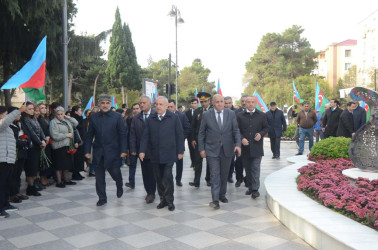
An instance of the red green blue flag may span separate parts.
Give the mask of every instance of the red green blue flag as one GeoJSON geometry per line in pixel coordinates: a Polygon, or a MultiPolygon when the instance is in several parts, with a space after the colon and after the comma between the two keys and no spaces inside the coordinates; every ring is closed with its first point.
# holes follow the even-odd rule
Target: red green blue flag
{"type": "Polygon", "coordinates": [[[156,103],[157,99],[159,96],[157,85],[155,85],[155,89],[153,97],[154,99],[154,103],[156,103]]]}
{"type": "Polygon", "coordinates": [[[199,105],[197,106],[200,107],[202,106],[198,97],[197,98],[198,92],[196,87],[195,93],[195,97],[198,101],[199,105]]]}
{"type": "Polygon", "coordinates": [[[222,91],[220,86],[220,82],[218,78],[217,92],[217,94],[218,94],[222,96],[222,91]]]}
{"type": "Polygon", "coordinates": [[[112,95],[112,107],[115,107],[113,108],[118,109],[118,104],[116,99],[114,95],[112,95]]]}
{"type": "Polygon", "coordinates": [[[40,43],[29,61],[15,74],[0,88],[3,89],[7,89],[22,88],[23,90],[30,99],[36,102],[42,101],[46,99],[45,95],[43,94],[43,90],[45,83],[46,54],[46,35],[40,43]]]}
{"type": "Polygon", "coordinates": [[[325,97],[320,88],[318,83],[316,83],[315,103],[315,107],[316,113],[318,113],[322,114],[325,110],[325,104],[329,103],[329,100],[325,98],[325,97]]]}
{"type": "Polygon", "coordinates": [[[370,117],[370,109],[368,104],[363,101],[362,100],[361,107],[365,109],[366,113],[366,121],[369,121],[370,117]]]}
{"type": "Polygon", "coordinates": [[[89,99],[89,100],[84,110],[82,115],[84,119],[86,118],[85,113],[86,110],[90,110],[94,107],[93,96],[89,99]]]}
{"type": "Polygon", "coordinates": [[[268,110],[268,108],[261,97],[257,92],[256,90],[253,95],[257,98],[257,103],[256,108],[261,111],[263,112],[267,112],[268,110]]]}
{"type": "Polygon", "coordinates": [[[293,94],[294,98],[298,103],[302,103],[303,101],[303,99],[300,99],[300,97],[299,93],[296,88],[294,81],[292,81],[293,89],[293,94]]]}

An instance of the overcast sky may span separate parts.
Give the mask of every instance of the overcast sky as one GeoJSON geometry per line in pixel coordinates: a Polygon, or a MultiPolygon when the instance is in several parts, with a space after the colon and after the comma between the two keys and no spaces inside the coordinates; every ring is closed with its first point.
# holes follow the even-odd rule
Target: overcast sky
{"type": "Polygon", "coordinates": [[[168,16],[173,4],[177,6],[185,23],[178,26],[178,64],[180,69],[191,65],[192,61],[197,58],[201,59],[205,67],[211,70],[209,80],[217,82],[219,77],[223,95],[239,96],[244,88],[242,80],[245,72],[245,64],[256,51],[263,35],[270,32],[280,33],[293,25],[300,25],[305,29],[303,36],[307,38],[312,46],[317,51],[325,49],[329,44],[350,39],[358,39],[357,24],[378,8],[378,0],[320,0],[316,1],[296,0],[235,0],[231,1],[213,0],[75,0],[79,12],[74,20],[76,33],[98,34],[102,31],[112,28],[116,7],[119,7],[122,21],[129,24],[139,64],[143,67],[147,67],[147,59],[151,56],[155,62],[165,58],[171,53],[174,61],[175,55],[175,30],[174,19],[168,16]]]}

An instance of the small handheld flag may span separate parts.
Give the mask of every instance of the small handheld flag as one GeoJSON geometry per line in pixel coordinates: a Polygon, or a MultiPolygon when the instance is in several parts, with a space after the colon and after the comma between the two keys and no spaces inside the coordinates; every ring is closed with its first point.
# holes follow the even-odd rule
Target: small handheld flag
{"type": "Polygon", "coordinates": [[[90,110],[94,107],[93,96],[89,99],[89,100],[83,112],[83,115],[82,115],[84,119],[86,118],[85,113],[86,110],[90,110]]]}
{"type": "Polygon", "coordinates": [[[218,78],[217,92],[217,94],[218,94],[222,96],[222,91],[220,86],[220,82],[218,78]]]}
{"type": "Polygon", "coordinates": [[[199,105],[197,106],[200,107],[202,106],[198,97],[197,98],[198,92],[196,87],[195,93],[195,97],[198,101],[199,105]]]}
{"type": "Polygon", "coordinates": [[[117,101],[114,95],[112,95],[112,105],[111,103],[112,107],[115,107],[113,108],[118,109],[118,106],[117,101]]]}
{"type": "Polygon", "coordinates": [[[318,113],[322,114],[325,110],[325,104],[329,103],[329,100],[325,98],[325,97],[322,92],[317,82],[316,85],[315,102],[315,107],[316,113],[318,113]]]}
{"type": "Polygon", "coordinates": [[[300,97],[299,93],[296,88],[295,85],[294,81],[292,81],[293,89],[293,96],[295,100],[299,103],[302,103],[303,101],[303,99],[300,99],[300,97]]]}
{"type": "Polygon", "coordinates": [[[256,100],[257,102],[256,108],[259,110],[263,112],[267,112],[268,110],[268,108],[261,97],[257,92],[256,90],[253,95],[258,99],[256,100]]]}
{"type": "Polygon", "coordinates": [[[365,109],[366,113],[366,121],[369,121],[370,119],[370,109],[368,104],[363,101],[362,100],[361,107],[365,109]]]}

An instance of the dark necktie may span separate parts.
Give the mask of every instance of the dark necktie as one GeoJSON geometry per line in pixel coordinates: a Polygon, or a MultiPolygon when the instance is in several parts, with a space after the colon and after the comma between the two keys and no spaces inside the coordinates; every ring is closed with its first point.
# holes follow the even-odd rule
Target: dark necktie
{"type": "Polygon", "coordinates": [[[220,115],[222,113],[218,111],[218,113],[217,111],[218,115],[217,122],[220,129],[222,129],[222,123],[220,115]]]}
{"type": "Polygon", "coordinates": [[[147,119],[147,115],[149,114],[144,114],[144,121],[148,120],[147,119]]]}

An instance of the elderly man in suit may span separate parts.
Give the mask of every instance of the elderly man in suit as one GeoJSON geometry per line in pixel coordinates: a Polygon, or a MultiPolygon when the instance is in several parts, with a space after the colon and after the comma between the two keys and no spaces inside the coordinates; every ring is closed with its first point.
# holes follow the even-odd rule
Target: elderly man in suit
{"type": "MultiPolygon", "coordinates": [[[[173,113],[177,115],[179,117],[183,130],[184,135],[184,139],[189,137],[191,133],[191,126],[186,115],[176,109],[176,102],[172,99],[171,98],[168,102],[168,110],[173,113]]],[[[182,177],[183,169],[183,159],[180,159],[176,161],[176,185],[181,187],[183,185],[181,181],[182,177]]]]}
{"type": "Polygon", "coordinates": [[[206,159],[209,164],[210,172],[212,200],[209,205],[215,209],[220,209],[219,201],[227,204],[228,200],[226,197],[227,187],[227,180],[229,172],[230,164],[235,151],[239,157],[241,153],[241,147],[240,135],[235,113],[229,109],[224,109],[224,98],[218,94],[213,97],[213,108],[208,111],[203,113],[203,116],[198,137],[198,146],[201,157],[206,159]]]}
{"type": "Polygon", "coordinates": [[[139,157],[142,162],[144,161],[146,151],[150,151],[150,155],[151,167],[153,171],[157,186],[160,202],[156,209],[161,209],[167,206],[169,211],[173,211],[175,207],[173,203],[174,198],[173,195],[174,189],[172,169],[174,163],[183,158],[184,148],[184,135],[181,123],[178,116],[168,110],[167,111],[168,101],[166,97],[160,95],[156,102],[156,113],[151,115],[147,120],[141,141],[139,157]]]}
{"type": "Polygon", "coordinates": [[[269,131],[268,134],[270,139],[271,149],[273,155],[272,159],[276,159],[279,160],[280,158],[280,147],[281,137],[283,133],[285,133],[287,125],[286,126],[286,121],[283,113],[281,110],[277,109],[277,105],[275,102],[271,102],[270,105],[270,109],[266,114],[267,119],[269,127],[269,131]]]}
{"type": "Polygon", "coordinates": [[[252,96],[246,98],[246,110],[238,114],[237,119],[240,130],[242,146],[242,163],[244,168],[245,168],[248,186],[248,189],[245,194],[250,195],[254,200],[260,195],[258,191],[260,186],[260,167],[263,154],[264,156],[263,143],[263,137],[269,131],[266,115],[262,112],[256,109],[256,97],[252,96]]]}

